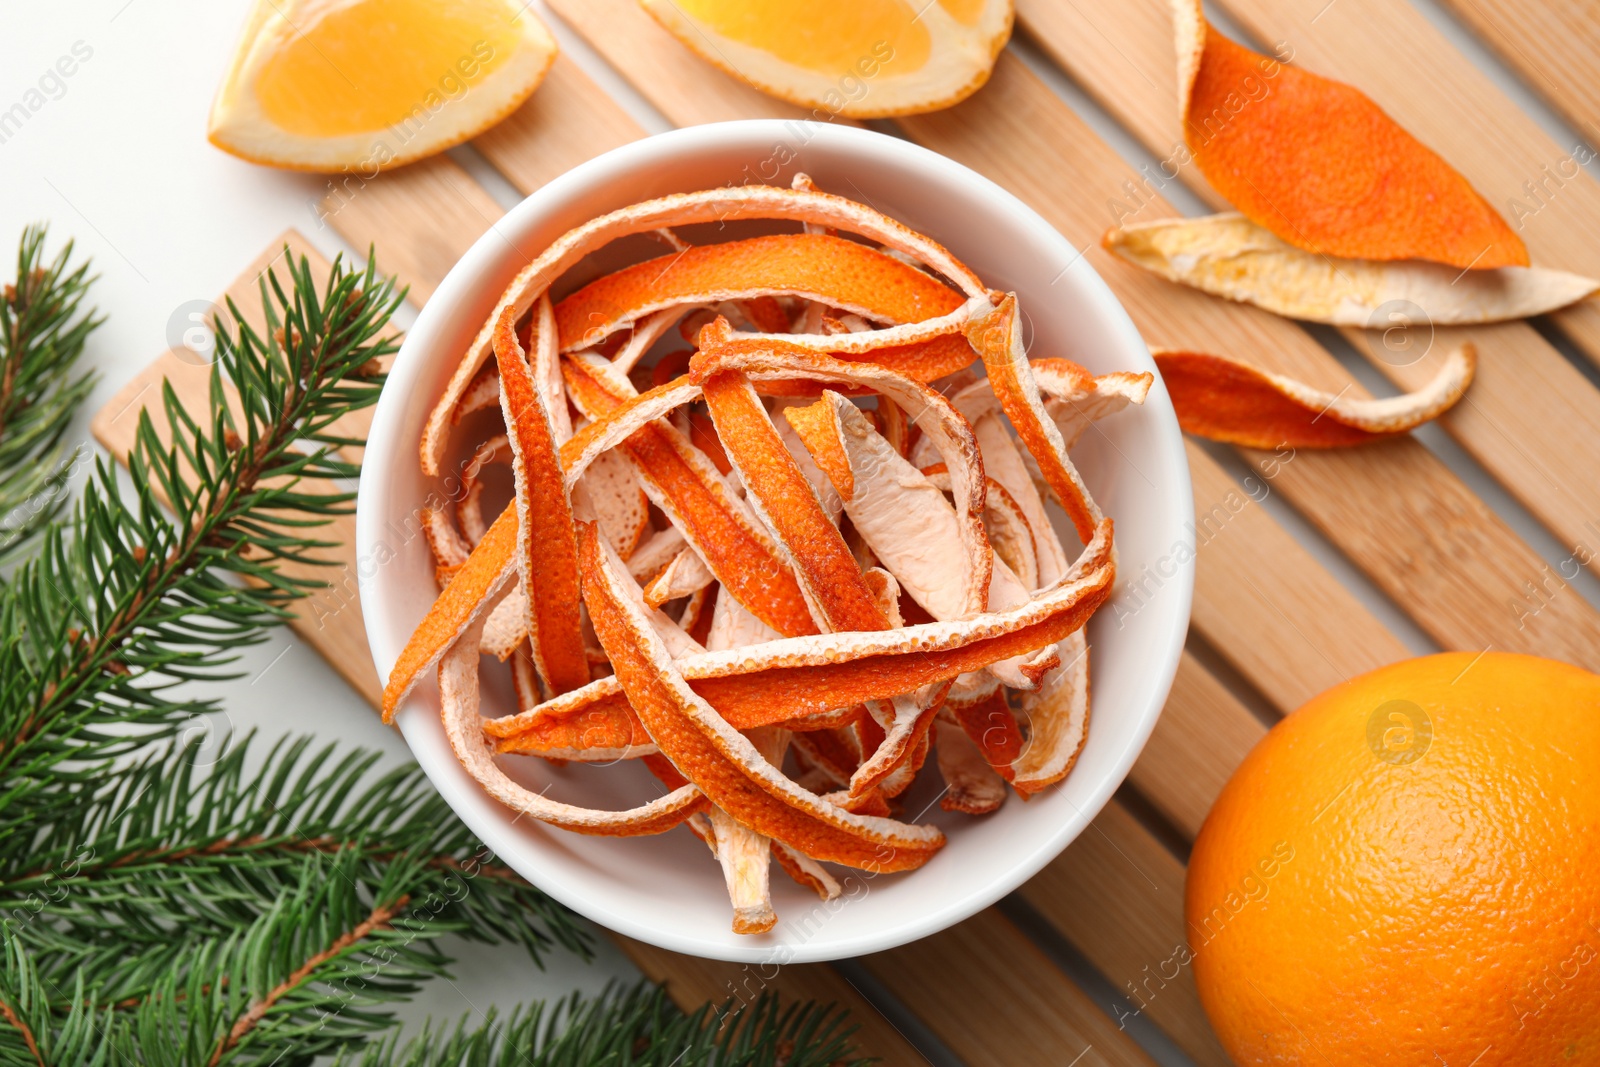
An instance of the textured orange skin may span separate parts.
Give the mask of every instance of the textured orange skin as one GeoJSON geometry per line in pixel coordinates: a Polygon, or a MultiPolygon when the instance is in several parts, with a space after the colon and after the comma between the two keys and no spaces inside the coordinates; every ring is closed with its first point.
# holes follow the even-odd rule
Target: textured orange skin
{"type": "Polygon", "coordinates": [[[1224,1047],[1239,1065],[1295,1063],[1374,1067],[1447,1063],[1453,1067],[1600,1063],[1600,716],[1600,676],[1537,657],[1492,652],[1435,655],[1392,665],[1334,687],[1282,722],[1252,751],[1218,798],[1195,843],[1186,886],[1186,920],[1199,996],[1224,1047]],[[1395,700],[1411,701],[1432,720],[1432,741],[1413,762],[1389,762],[1369,748],[1368,721],[1378,707],[1395,700]]]}
{"type": "Polygon", "coordinates": [[[1283,393],[1272,381],[1250,366],[1202,353],[1165,351],[1154,356],[1170,395],[1182,429],[1191,434],[1254,448],[1330,448],[1357,445],[1385,439],[1392,434],[1377,434],[1341,423],[1336,412],[1316,410],[1283,393]]]}
{"type": "Polygon", "coordinates": [[[519,491],[527,500],[527,527],[519,530],[519,565],[525,568],[530,628],[537,664],[552,692],[559,695],[587,684],[590,679],[582,632],[576,532],[555,437],[546,411],[514,333],[514,311],[509,308],[498,323],[493,341],[503,396],[503,407],[512,445],[519,491]]]}
{"type": "Polygon", "coordinates": [[[864,309],[873,317],[900,323],[918,322],[954,311],[964,302],[960,294],[922,271],[857,242],[822,234],[785,234],[698,246],[640,263],[602,277],[560,301],[554,311],[563,352],[583,341],[587,331],[604,327],[645,307],[698,302],[709,293],[721,298],[768,296],[775,292],[825,294],[831,303],[864,309]]]}
{"type": "Polygon", "coordinates": [[[815,495],[744,376],[734,372],[709,375],[702,384],[703,394],[722,440],[736,462],[749,493],[761,501],[780,539],[786,546],[832,631],[873,631],[889,629],[889,623],[866,582],[851,551],[818,502],[815,495]]]}
{"type": "Polygon", "coordinates": [[[1246,216],[1297,247],[1334,256],[1371,260],[1422,259],[1477,269],[1530,264],[1526,247],[1501,217],[1450,164],[1416,140],[1359,90],[1253,53],[1209,28],[1185,120],[1185,138],[1208,182],[1246,216]]]}

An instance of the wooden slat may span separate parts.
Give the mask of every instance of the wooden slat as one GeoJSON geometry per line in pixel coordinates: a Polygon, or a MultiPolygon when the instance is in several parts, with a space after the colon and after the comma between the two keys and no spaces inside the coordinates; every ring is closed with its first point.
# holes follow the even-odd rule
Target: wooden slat
{"type": "Polygon", "coordinates": [[[480,234],[503,214],[493,198],[448,156],[436,156],[376,177],[336,188],[324,196],[318,221],[347,236],[351,233],[371,234],[371,239],[349,241],[360,253],[374,247],[378,264],[385,273],[408,279],[412,298],[420,305],[430,298],[437,283],[480,234]],[[391,234],[405,234],[406,240],[394,241],[376,239],[391,234]]]}
{"type": "MultiPolygon", "coordinates": [[[[1600,480],[1565,477],[1567,469],[1600,469],[1600,393],[1545,338],[1524,322],[1487,327],[1437,330],[1428,353],[1414,362],[1414,351],[1388,352],[1381,333],[1348,329],[1351,341],[1369,353],[1376,367],[1403,388],[1417,388],[1431,377],[1447,354],[1463,341],[1475,342],[1480,356],[1479,378],[1468,398],[1439,423],[1506,488],[1567,545],[1595,544],[1600,535],[1592,526],[1600,515],[1600,480]]],[[[1096,9],[1023,0],[1022,19],[1039,44],[1160,158],[1170,158],[1180,136],[1169,7],[1159,0],[1096,9]]],[[[1183,168],[1183,178],[1215,206],[1225,207],[1193,166],[1183,168]]],[[[1423,330],[1408,335],[1421,351],[1423,330]]],[[[1140,212],[1139,218],[1158,217],[1153,205],[1140,212]]]]}
{"type": "Polygon", "coordinates": [[[1234,769],[1266,731],[1266,727],[1206,669],[1186,652],[1164,711],[1129,780],[1171,822],[1190,839],[1196,835],[1207,811],[1234,769]]]}
{"type": "MultiPolygon", "coordinates": [[[[279,568],[288,575],[328,583],[295,605],[290,626],[319,649],[326,659],[374,707],[382,694],[360,619],[356,575],[355,522],[353,514],[334,516],[316,535],[339,544],[318,554],[328,565],[283,561],[279,568]]],[[[123,463],[134,445],[140,411],[147,409],[162,440],[170,440],[170,429],[162,408],[162,381],[167,380],[187,411],[208,412],[211,365],[201,363],[192,351],[169,351],[131,379],[91,419],[91,431],[98,442],[123,463]]],[[[325,278],[330,265],[294,231],[285,233],[225,291],[238,305],[247,322],[260,331],[262,321],[257,279],[271,265],[282,275],[280,260],[285,242],[296,256],[306,255],[315,274],[325,278]]],[[[346,427],[363,435],[370,415],[363,413],[358,425],[346,427]]],[[[325,487],[322,482],[306,482],[305,487],[312,491],[325,487]]]]}
{"type": "Polygon", "coordinates": [[[1406,657],[1406,647],[1364,605],[1253,499],[1274,490],[1274,481],[1263,477],[1254,485],[1255,496],[1240,487],[1202,448],[1190,441],[1188,455],[1195,503],[1198,556],[1192,625],[1280,711],[1288,712],[1319,692],[1350,677],[1406,657]]]}
{"type": "MultiPolygon", "coordinates": [[[[1232,0],[1221,5],[1260,40],[1288,40],[1296,49],[1296,63],[1357,85],[1407,128],[1452,162],[1491,203],[1512,219],[1511,200],[1538,207],[1523,186],[1545,180],[1541,165],[1554,169],[1575,147],[1555,142],[1443,36],[1414,5],[1386,0],[1343,0],[1328,6],[1325,0],[1232,0]]],[[[1546,206],[1514,220],[1536,263],[1600,278],[1600,243],[1592,238],[1600,229],[1600,184],[1582,172],[1544,196],[1546,206]]],[[[1600,361],[1600,303],[1590,299],[1551,317],[1591,359],[1600,361]]]]}
{"type": "Polygon", "coordinates": [[[1600,132],[1600,81],[1596,77],[1597,58],[1600,54],[1600,14],[1589,0],[1541,0],[1536,4],[1509,0],[1444,0],[1445,5],[1477,32],[1479,39],[1494,49],[1507,64],[1520,73],[1531,88],[1545,97],[1592,144],[1600,132]]]}
{"type": "Polygon", "coordinates": [[[1229,1062],[1206,1021],[1183,950],[1186,935],[1181,908],[1184,866],[1122,807],[1110,805],[1065,853],[1019,891],[1031,906],[1059,928],[1076,930],[1075,945],[1129,1001],[1124,1011],[1149,1017],[1174,1039],[1196,1063],[1206,1067],[1228,1067],[1229,1062]]]}
{"type": "MultiPolygon", "coordinates": [[[[1264,470],[1277,470],[1272,484],[1443,646],[1477,651],[1489,647],[1548,655],[1593,667],[1600,666],[1600,615],[1576,597],[1556,598],[1534,619],[1521,618],[1509,608],[1546,564],[1423,445],[1407,437],[1367,447],[1319,453],[1303,451],[1288,462],[1258,453],[1243,453],[1264,470]]],[[[1357,394],[1359,388],[1337,361],[1294,324],[1251,307],[1236,305],[1172,284],[1113,258],[1096,244],[1106,224],[1106,200],[1140,177],[1020,63],[1003,56],[986,89],[952,110],[901,120],[912,137],[1001,182],[1030,203],[1080,247],[1117,294],[1151,344],[1248,354],[1261,364],[1332,390],[1357,394]]],[[[1175,212],[1152,197],[1152,217],[1175,212]]]]}
{"type": "Polygon", "coordinates": [[[1144,1065],[1153,1062],[1010,921],[991,909],[940,933],[861,960],[874,977],[915,1009],[926,1025],[970,1067],[1015,1067],[1019,1064],[1144,1065]]]}
{"type": "Polygon", "coordinates": [[[555,62],[543,85],[517,112],[473,141],[474,146],[525,195],[595,155],[644,136],[644,130],[572,61],[562,55],[555,62]]]}

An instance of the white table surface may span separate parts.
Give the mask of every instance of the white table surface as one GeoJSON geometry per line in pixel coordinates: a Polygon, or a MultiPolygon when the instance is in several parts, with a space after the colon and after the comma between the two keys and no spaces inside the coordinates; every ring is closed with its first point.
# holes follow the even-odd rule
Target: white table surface
{"type": "MultiPolygon", "coordinates": [[[[91,299],[109,318],[89,343],[86,360],[102,377],[76,424],[76,436],[89,445],[88,416],[133,374],[173,343],[172,319],[186,302],[214,298],[281,230],[295,226],[326,254],[347,250],[332,231],[318,226],[310,206],[320,195],[326,179],[254,166],[212,148],[203,135],[212,96],[230,58],[249,0],[81,0],[10,9],[0,39],[0,113],[19,101],[75,45],[92,53],[0,147],[0,273],[9,279],[14,245],[24,225],[43,219],[51,224],[52,249],[71,236],[101,274],[91,299]]],[[[409,759],[405,746],[310,648],[283,629],[244,657],[245,677],[225,687],[226,726],[259,730],[264,742],[281,733],[307,733],[382,750],[393,760],[409,759]]],[[[458,944],[457,980],[433,983],[400,1013],[408,1019],[451,1017],[563,994],[574,988],[596,992],[612,979],[634,980],[638,972],[602,937],[592,964],[557,952],[542,973],[518,950],[458,944]]],[[[1429,427],[1419,435],[1551,563],[1568,554],[1440,432],[1429,427]]],[[[1270,497],[1266,506],[1419,653],[1433,650],[1430,642],[1295,514],[1270,497]]],[[[1413,0],[1474,60],[1563,144],[1579,139],[1431,0],[1413,0]]],[[[651,131],[669,126],[558,20],[545,14],[561,45],[651,131]]],[[[1018,50],[1114,146],[1138,162],[1146,159],[1135,143],[1049,65],[1025,47],[1018,50]]],[[[1374,393],[1393,392],[1364,362],[1346,361],[1374,393]]],[[[1600,607],[1600,585],[1584,576],[1579,591],[1600,607]]],[[[516,199],[508,184],[485,182],[507,206],[516,199]]],[[[456,156],[481,176],[483,168],[468,149],[456,156]]],[[[1164,1061],[1183,1062],[1168,1047],[1151,1049],[1164,1061]]],[[[1183,210],[1199,211],[1178,192],[1174,199],[1183,210]]],[[[1219,451],[1231,469],[1242,472],[1239,462],[1219,451]]]]}

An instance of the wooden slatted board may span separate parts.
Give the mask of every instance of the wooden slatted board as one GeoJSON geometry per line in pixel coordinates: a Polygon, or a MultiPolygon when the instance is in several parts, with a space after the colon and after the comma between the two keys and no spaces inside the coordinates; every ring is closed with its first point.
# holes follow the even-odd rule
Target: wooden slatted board
{"type": "MultiPolygon", "coordinates": [[[[1075,843],[1007,903],[919,943],[845,964],[762,968],[697,960],[618,938],[635,963],[686,1005],[773,988],[786,996],[835,1000],[853,1009],[865,1050],[890,1062],[1150,1064],[1138,1035],[1201,1064],[1225,1064],[1181,957],[1183,856],[1226,777],[1274,719],[1329,685],[1406,655],[1408,647],[1261,502],[1279,495],[1441,649],[1536,651],[1600,670],[1600,616],[1583,597],[1549,584],[1547,563],[1425,445],[1407,438],[1357,450],[1280,457],[1190,445],[1199,550],[1193,629],[1167,708],[1127,787],[1075,843]],[[1248,493],[1230,456],[1258,472],[1248,493]]],[[[1342,364],[1297,324],[1170,285],[1112,259],[1097,247],[1116,198],[1147,219],[1175,213],[1153,181],[1114,150],[1010,50],[983,91],[953,110],[897,121],[898,132],[990,176],[1026,200],[1092,259],[1149,341],[1237,354],[1332,390],[1363,391],[1342,364]]],[[[1425,380],[1450,346],[1469,338],[1480,348],[1480,381],[1442,425],[1453,440],[1564,546],[1596,546],[1600,533],[1600,393],[1548,338],[1555,335],[1600,364],[1600,304],[1553,315],[1542,332],[1525,323],[1437,332],[1424,359],[1401,366],[1373,335],[1346,334],[1400,388],[1425,380]]],[[[1550,139],[1410,5],[1371,0],[1221,0],[1218,7],[1260,42],[1284,42],[1307,67],[1355,82],[1461,170],[1499,207],[1573,150],[1550,139]]],[[[1096,5],[1018,0],[1020,30],[1159,161],[1179,145],[1169,13],[1165,0],[1096,5]]],[[[320,217],[356,249],[376,246],[379,262],[423,302],[462,252],[502,214],[496,200],[450,157],[438,157],[330,194],[320,217]]],[[[672,124],[802,114],[704,65],[628,0],[549,0],[549,6],[672,124]]],[[[530,103],[473,144],[510,184],[526,194],[568,168],[646,132],[575,63],[563,57],[530,103]]],[[[1503,0],[1447,2],[1588,137],[1600,115],[1592,74],[1600,60],[1600,34],[1581,0],[1553,0],[1534,13],[1503,0]]],[[[295,626],[371,701],[377,695],[354,597],[352,522],[340,522],[332,590],[306,604],[295,626]]],[[[1600,276],[1600,185],[1580,174],[1523,221],[1522,233],[1540,264],[1600,276]]],[[[130,382],[95,420],[94,433],[114,454],[126,454],[137,413],[166,376],[184,399],[199,403],[205,375],[190,353],[173,352],[130,382]]],[[[228,291],[248,309],[259,271],[282,251],[280,241],[228,291]]],[[[1220,202],[1191,166],[1176,178],[1212,205],[1220,202]]],[[[322,261],[293,233],[289,246],[322,261]]]]}

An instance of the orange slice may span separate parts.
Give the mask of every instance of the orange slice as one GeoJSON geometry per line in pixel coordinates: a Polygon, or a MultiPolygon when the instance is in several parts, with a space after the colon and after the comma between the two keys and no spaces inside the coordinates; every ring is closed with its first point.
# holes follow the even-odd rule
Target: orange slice
{"type": "Polygon", "coordinates": [[[700,57],[764,92],[813,109],[813,117],[826,121],[837,115],[866,118],[920,113],[953,106],[984,84],[1010,33],[1013,19],[1012,0],[827,0],[800,5],[774,0],[641,0],[645,9],[700,57]]]}
{"type": "Polygon", "coordinates": [[[370,174],[439,152],[490,127],[521,105],[542,81],[558,51],[551,35],[531,9],[508,0],[455,0],[445,5],[426,0],[258,0],[247,20],[236,54],[212,107],[207,134],[214,145],[252,162],[303,170],[370,174]]]}
{"type": "Polygon", "coordinates": [[[1174,0],[1179,76],[1179,107],[1188,147],[1210,184],[1249,218],[1292,245],[1313,253],[1355,259],[1384,260],[1421,259],[1474,270],[1529,265],[1527,249],[1501,216],[1446,161],[1415,139],[1358,89],[1254,53],[1224,37],[1206,23],[1198,0],[1174,0]]]}
{"type": "Polygon", "coordinates": [[[1184,430],[1193,434],[1255,448],[1328,448],[1364,444],[1411,430],[1448,410],[1458,401],[1472,381],[1476,366],[1475,348],[1465,343],[1446,358],[1434,378],[1420,390],[1390,398],[1360,399],[1315,389],[1295,380],[1225,357],[1200,353],[1159,350],[1153,351],[1184,430]]]}

